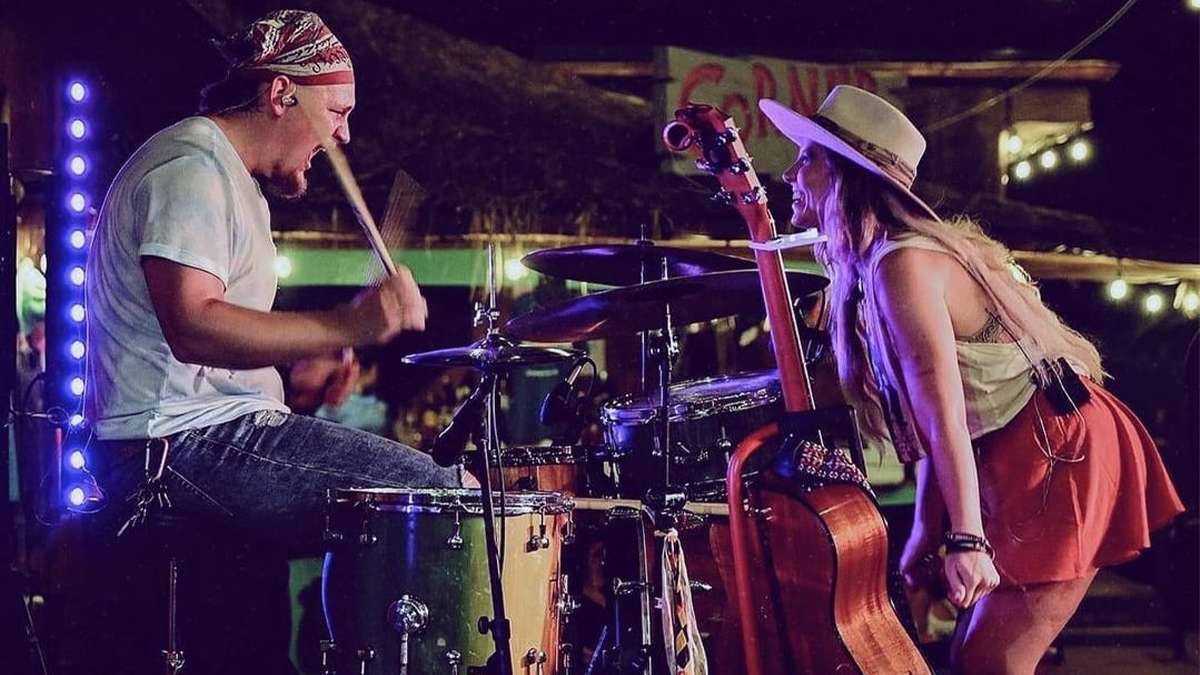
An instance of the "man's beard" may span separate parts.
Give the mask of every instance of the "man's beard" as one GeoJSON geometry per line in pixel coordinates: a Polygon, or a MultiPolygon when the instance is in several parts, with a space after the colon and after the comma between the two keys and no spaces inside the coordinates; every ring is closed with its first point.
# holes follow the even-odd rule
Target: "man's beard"
{"type": "Polygon", "coordinates": [[[264,181],[267,190],[273,195],[282,199],[290,201],[299,199],[304,196],[308,188],[307,176],[302,172],[279,175],[271,176],[264,181]]]}

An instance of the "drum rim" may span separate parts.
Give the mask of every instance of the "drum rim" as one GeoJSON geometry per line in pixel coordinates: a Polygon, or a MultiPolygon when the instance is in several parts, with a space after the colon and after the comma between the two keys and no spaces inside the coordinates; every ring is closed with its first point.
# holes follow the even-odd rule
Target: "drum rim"
{"type": "MultiPolygon", "coordinates": [[[[669,422],[695,421],[720,414],[742,412],[778,402],[782,399],[782,389],[777,378],[764,385],[747,390],[709,397],[700,401],[681,401],[670,403],[669,422]]],[[[648,404],[638,408],[624,407],[640,399],[648,401],[651,397],[627,394],[606,403],[600,410],[602,421],[607,423],[640,425],[658,420],[659,408],[648,404]]],[[[730,375],[718,376],[684,381],[671,386],[682,390],[712,383],[758,378],[775,374],[774,369],[730,375]]]]}
{"type": "Polygon", "coordinates": [[[505,468],[556,465],[569,465],[586,464],[604,446],[578,444],[574,445],[561,444],[547,446],[523,445],[505,447],[501,451],[502,464],[505,468]]]}
{"type": "MultiPolygon", "coordinates": [[[[471,515],[483,515],[482,490],[470,488],[406,488],[372,487],[368,488],[346,488],[334,490],[333,503],[359,506],[376,511],[411,513],[463,513],[471,515]],[[474,496],[475,500],[465,499],[474,496]]],[[[504,515],[525,515],[534,513],[555,514],[567,513],[573,510],[574,504],[570,496],[560,492],[542,491],[504,491],[504,515]]],[[[492,494],[495,511],[500,512],[499,491],[492,494]]]]}

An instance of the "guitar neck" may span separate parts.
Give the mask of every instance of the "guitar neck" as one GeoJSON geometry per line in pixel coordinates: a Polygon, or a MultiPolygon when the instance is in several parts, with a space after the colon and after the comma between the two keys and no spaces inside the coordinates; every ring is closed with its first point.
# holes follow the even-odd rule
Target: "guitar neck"
{"type": "MultiPolygon", "coordinates": [[[[814,405],[809,378],[803,358],[797,327],[781,253],[777,251],[755,250],[755,257],[759,272],[775,358],[777,363],[786,410],[792,412],[812,409],[814,405]]],[[[757,241],[766,241],[775,237],[774,222],[768,222],[767,232],[756,232],[752,226],[752,240],[757,241]]],[[[767,211],[764,204],[762,210],[767,211]]]]}

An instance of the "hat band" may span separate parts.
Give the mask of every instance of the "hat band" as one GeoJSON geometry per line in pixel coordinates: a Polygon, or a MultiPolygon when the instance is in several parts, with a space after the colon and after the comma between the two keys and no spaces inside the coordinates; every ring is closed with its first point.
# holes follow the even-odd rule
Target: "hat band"
{"type": "Polygon", "coordinates": [[[848,131],[833,121],[820,115],[814,115],[810,119],[823,128],[832,133],[873,162],[887,175],[907,188],[911,188],[916,176],[916,170],[894,152],[870,142],[848,131]]]}

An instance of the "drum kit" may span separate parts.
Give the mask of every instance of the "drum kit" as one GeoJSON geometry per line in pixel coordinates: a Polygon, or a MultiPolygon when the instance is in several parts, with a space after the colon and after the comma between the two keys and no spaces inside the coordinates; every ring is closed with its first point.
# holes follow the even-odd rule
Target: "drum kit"
{"type": "MultiPolygon", "coordinates": [[[[780,383],[772,370],[671,382],[671,365],[679,350],[674,327],[740,314],[761,305],[761,291],[754,261],[704,251],[659,246],[643,239],[633,244],[574,246],[533,252],[521,260],[526,266],[545,275],[613,287],[513,318],[500,327],[496,301],[496,252],[488,249],[488,305],[476,307],[476,325],[487,325],[484,337],[470,346],[412,354],[404,361],[417,366],[474,368],[481,382],[433,444],[433,459],[446,466],[462,463],[467,441],[476,441],[465,465],[482,482],[479,489],[350,489],[331,492],[326,519],[328,549],[322,586],[330,639],[321,645],[328,673],[607,675],[675,673],[672,641],[664,639],[655,603],[663,589],[658,559],[666,533],[673,533],[689,556],[696,622],[711,673],[738,672],[741,648],[731,606],[723,592],[729,574],[724,479],[730,453],[747,434],[781,415],[780,383]],[[606,441],[600,446],[568,445],[505,447],[498,424],[500,383],[507,374],[532,365],[570,365],[572,374],[547,399],[543,411],[572,387],[588,357],[582,350],[525,343],[574,343],[635,334],[641,336],[639,390],[611,399],[598,411],[606,441]],[[606,482],[588,480],[602,470],[606,482]]],[[[822,290],[825,278],[791,271],[787,277],[794,299],[822,290]]]]}

